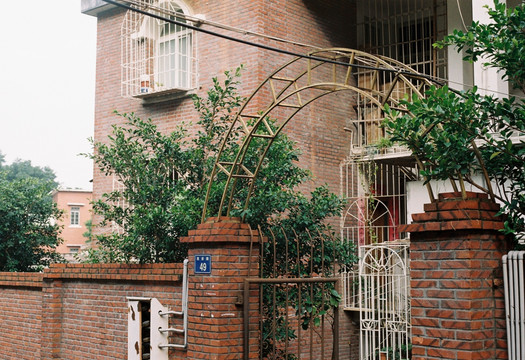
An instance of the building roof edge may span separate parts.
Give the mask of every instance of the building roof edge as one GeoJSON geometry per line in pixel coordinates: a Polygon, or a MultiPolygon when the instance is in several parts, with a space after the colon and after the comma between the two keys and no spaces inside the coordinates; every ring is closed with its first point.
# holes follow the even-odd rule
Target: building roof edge
{"type": "Polygon", "coordinates": [[[116,6],[111,4],[109,4],[102,0],[81,0],[81,13],[97,17],[99,14],[103,12],[111,9],[116,8],[116,6]]]}

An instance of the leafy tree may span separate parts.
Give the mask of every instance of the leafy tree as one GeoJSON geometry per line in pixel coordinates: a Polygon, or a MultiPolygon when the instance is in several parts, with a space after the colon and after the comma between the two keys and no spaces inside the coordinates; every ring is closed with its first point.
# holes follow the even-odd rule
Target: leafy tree
{"type": "Polygon", "coordinates": [[[482,24],[478,22],[473,22],[466,32],[455,30],[442,41],[434,45],[440,48],[451,45],[455,46],[458,51],[465,50],[464,60],[471,62],[481,60],[485,66],[497,68],[510,83],[514,87],[520,89],[525,93],[525,70],[523,66],[524,60],[525,37],[524,30],[525,9],[523,5],[508,9],[504,1],[494,0],[494,9],[486,6],[491,22],[486,24],[482,24]]]}
{"type": "MultiPolygon", "coordinates": [[[[94,213],[103,216],[102,227],[111,224],[120,231],[97,236],[98,246],[90,251],[88,258],[92,261],[117,262],[180,262],[186,257],[187,251],[185,245],[180,243],[180,237],[187,235],[188,230],[196,227],[200,220],[208,177],[221,136],[227,129],[227,120],[232,111],[243,100],[235,92],[236,83],[231,72],[227,72],[224,87],[215,79],[206,99],[195,98],[195,105],[200,114],[202,129],[193,140],[189,138],[185,123],[169,134],[161,134],[150,119],[144,121],[133,114],[119,114],[126,119],[124,126],[113,126],[113,133],[109,138],[109,144],[93,143],[96,151],[92,158],[105,175],[115,177],[121,186],[103,196],[93,204],[94,213]]],[[[219,196],[219,189],[215,189],[214,196],[219,196]]]]}
{"type": "MultiPolygon", "coordinates": [[[[94,213],[103,216],[102,226],[112,225],[121,231],[98,236],[98,248],[92,250],[91,259],[95,261],[152,262],[170,262],[183,260],[186,255],[186,249],[178,240],[200,222],[206,189],[220,143],[229,127],[234,112],[244,99],[236,93],[241,67],[234,72],[227,72],[223,85],[215,78],[206,98],[194,97],[194,105],[199,114],[198,124],[202,127],[194,138],[188,136],[187,124],[183,124],[169,134],[161,134],[150,119],[144,121],[133,114],[118,114],[126,120],[123,126],[114,125],[108,144],[92,142],[96,151],[90,156],[106,176],[114,176],[122,186],[110,192],[103,194],[102,198],[94,202],[94,213]]],[[[284,134],[279,136],[270,149],[264,166],[257,180],[250,208],[241,214],[239,210],[234,210],[232,216],[244,215],[247,221],[255,227],[260,225],[265,229],[283,219],[283,215],[293,209],[310,206],[310,211],[317,211],[311,216],[310,223],[318,224],[326,217],[338,212],[342,202],[324,188],[317,189],[309,200],[295,189],[302,183],[309,180],[310,173],[294,164],[300,154],[291,140],[284,134]]],[[[210,214],[217,214],[225,178],[218,178],[212,190],[208,209],[210,214]]],[[[226,156],[234,158],[242,132],[236,131],[228,141],[226,156]]],[[[246,163],[255,162],[256,152],[260,146],[256,141],[246,158],[246,163]]],[[[235,201],[240,202],[246,195],[241,188],[235,201]]]]}
{"type": "Polygon", "coordinates": [[[85,238],[86,238],[86,242],[90,243],[92,242],[94,238],[93,231],[93,224],[91,219],[90,219],[85,222],[86,231],[81,235],[85,238]]]}
{"type": "Polygon", "coordinates": [[[61,241],[59,237],[60,229],[56,222],[61,213],[49,195],[54,186],[51,182],[29,177],[20,179],[8,180],[6,174],[0,171],[0,271],[38,271],[53,262],[61,261],[60,255],[55,252],[56,247],[61,241]]]}
{"type": "MultiPolygon", "coordinates": [[[[233,72],[226,72],[224,84],[214,77],[212,87],[204,98],[194,96],[194,105],[199,114],[200,131],[191,139],[184,123],[170,134],[161,134],[151,120],[141,120],[133,114],[119,114],[126,120],[123,126],[114,126],[108,144],[94,142],[95,153],[90,156],[106,176],[115,176],[122,186],[105,194],[93,204],[94,213],[103,216],[102,226],[111,224],[122,231],[98,235],[98,246],[90,250],[89,261],[160,262],[180,262],[187,256],[187,250],[179,239],[200,222],[210,174],[222,142],[229,128],[236,109],[244,100],[236,91],[241,68],[233,72]]],[[[243,216],[253,229],[259,227],[270,236],[272,229],[282,229],[273,236],[276,253],[270,244],[265,244],[264,253],[268,263],[276,264],[263,269],[264,276],[273,276],[275,271],[302,276],[311,271],[326,276],[334,275],[336,262],[347,263],[356,261],[349,243],[340,243],[324,220],[340,213],[342,201],[324,186],[316,189],[307,197],[298,191],[298,186],[310,180],[310,173],[295,165],[300,154],[295,145],[286,135],[281,133],[270,148],[255,184],[250,204],[246,211],[240,210],[248,187],[241,183],[233,201],[232,216],[243,216]],[[286,259],[284,255],[287,239],[297,239],[289,242],[290,251],[298,254],[298,258],[286,259]]],[[[302,303],[295,301],[297,314],[304,328],[320,323],[320,317],[331,313],[332,307],[338,305],[340,298],[333,286],[326,285],[323,292],[320,287],[304,293],[302,303]]],[[[295,335],[284,323],[284,314],[279,314],[278,337],[270,322],[265,322],[266,348],[270,352],[278,346],[273,340],[281,341],[283,334],[295,335]]],[[[225,174],[219,173],[213,184],[208,205],[209,215],[217,214],[226,178],[225,174]]],[[[223,158],[233,160],[243,136],[239,127],[233,130],[224,149],[223,158]]],[[[263,144],[260,139],[254,139],[243,162],[249,167],[255,164],[263,144]]],[[[265,304],[274,305],[281,311],[285,308],[283,295],[278,296],[276,301],[266,291],[265,304]]],[[[294,291],[289,300],[297,300],[298,292],[294,291]]],[[[270,126],[274,123],[268,118],[270,126]]]]}
{"type": "MultiPolygon", "coordinates": [[[[425,98],[405,99],[403,103],[408,111],[404,114],[388,110],[389,117],[385,122],[386,129],[392,135],[392,139],[408,146],[423,165],[422,172],[427,182],[433,179],[450,179],[454,187],[465,194],[465,181],[502,202],[502,212],[505,216],[505,233],[522,237],[525,230],[525,142],[517,136],[525,134],[525,102],[512,97],[503,99],[480,95],[476,88],[462,92],[454,92],[445,87],[434,87],[427,90],[425,98]],[[473,174],[481,174],[486,181],[477,181],[473,174]],[[496,185],[494,190],[491,181],[496,185]]],[[[489,25],[473,22],[466,32],[457,30],[434,46],[441,47],[451,45],[464,52],[466,61],[483,61],[486,66],[497,68],[514,88],[525,91],[525,71],[523,66],[525,50],[525,7],[521,5],[513,9],[507,9],[506,5],[496,0],[493,9],[487,10],[492,21],[489,25]]]]}
{"type": "Polygon", "coordinates": [[[13,180],[27,178],[35,178],[40,179],[46,181],[51,181],[54,185],[54,187],[57,187],[56,176],[53,170],[47,166],[45,167],[33,166],[30,160],[26,160],[16,159],[12,164],[8,165],[4,165],[5,160],[5,156],[0,152],[0,168],[5,174],[6,180],[13,180]]]}
{"type": "Polygon", "coordinates": [[[7,179],[11,180],[27,178],[35,178],[40,179],[45,181],[49,181],[53,183],[55,188],[58,184],[56,181],[56,176],[53,170],[49,167],[45,167],[33,166],[29,160],[22,161],[24,160],[17,159],[11,164],[3,167],[7,174],[7,179]]]}
{"type": "Polygon", "coordinates": [[[56,224],[61,214],[52,200],[51,191],[58,185],[55,181],[55,175],[51,168],[32,166],[30,161],[16,160],[11,165],[5,165],[5,156],[0,152],[0,271],[38,271],[53,262],[62,261],[62,257],[54,251],[61,241],[59,237],[60,229],[56,224]]]}

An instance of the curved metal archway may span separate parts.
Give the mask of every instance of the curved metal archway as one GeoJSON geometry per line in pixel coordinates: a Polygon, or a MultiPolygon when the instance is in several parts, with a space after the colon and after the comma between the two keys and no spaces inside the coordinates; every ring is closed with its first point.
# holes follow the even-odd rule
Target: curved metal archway
{"type": "Polygon", "coordinates": [[[432,83],[427,76],[418,73],[402,63],[386,57],[373,55],[356,50],[340,48],[314,50],[306,55],[313,58],[297,57],[277,69],[263,81],[247,99],[235,117],[220,148],[209,182],[202,218],[205,222],[212,185],[219,173],[224,173],[227,177],[217,216],[229,216],[232,209],[232,202],[240,179],[246,179],[248,188],[244,202],[244,210],[248,207],[255,181],[268,150],[277,136],[291,119],[303,108],[323,96],[343,91],[353,91],[361,98],[366,100],[370,105],[382,110],[387,103],[390,108],[405,111],[400,106],[400,96],[393,96],[397,91],[410,96],[423,96],[425,91],[432,83]],[[250,168],[245,163],[247,152],[255,138],[263,142],[254,165],[250,168]],[[233,138],[240,129],[244,137],[233,160],[227,159],[229,139],[233,138]],[[268,103],[263,109],[255,109],[256,103],[268,103]],[[364,76],[365,81],[359,81],[358,76],[364,76]],[[272,124],[270,118],[276,120],[272,124]]]}

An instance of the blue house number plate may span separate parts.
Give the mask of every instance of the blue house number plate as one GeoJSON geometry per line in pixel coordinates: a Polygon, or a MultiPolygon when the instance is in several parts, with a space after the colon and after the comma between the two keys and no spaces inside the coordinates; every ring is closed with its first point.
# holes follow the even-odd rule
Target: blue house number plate
{"type": "Polygon", "coordinates": [[[211,255],[195,255],[195,260],[194,262],[195,266],[194,273],[197,274],[210,274],[211,272],[211,255]]]}

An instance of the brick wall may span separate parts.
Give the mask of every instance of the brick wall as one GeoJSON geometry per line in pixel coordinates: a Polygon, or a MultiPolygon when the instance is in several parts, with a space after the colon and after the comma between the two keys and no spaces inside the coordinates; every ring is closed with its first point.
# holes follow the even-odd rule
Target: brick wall
{"type": "MultiPolygon", "coordinates": [[[[355,14],[350,3],[335,0],[323,1],[308,1],[294,0],[283,2],[252,0],[209,2],[195,0],[186,2],[195,14],[204,14],[206,19],[266,34],[321,47],[350,47],[348,32],[355,14]]],[[[94,140],[105,142],[111,131],[111,125],[121,123],[122,119],[114,115],[113,110],[136,113],[140,117],[152,118],[162,132],[171,131],[182,122],[197,122],[197,116],[190,98],[186,98],[145,106],[140,99],[122,98],[120,89],[121,75],[120,63],[121,59],[120,30],[125,13],[118,8],[98,15],[97,59],[94,140]]],[[[327,183],[336,194],[339,190],[339,163],[348,155],[350,139],[343,129],[353,110],[351,95],[335,94],[319,100],[298,114],[285,130],[297,142],[303,153],[300,165],[312,171],[315,181],[306,185],[306,189],[327,183]],[[343,105],[334,107],[334,103],[343,105]]],[[[213,76],[221,77],[223,72],[245,63],[247,70],[243,73],[240,93],[246,97],[275,69],[292,59],[291,57],[228,41],[200,33],[195,34],[195,45],[197,50],[199,82],[196,93],[204,97],[213,76]]],[[[112,181],[94,168],[93,197],[97,199],[112,188],[112,181]]],[[[304,53],[312,49],[284,44],[280,42],[236,34],[239,38],[304,53]]],[[[268,93],[263,97],[256,98],[252,105],[254,112],[263,109],[269,102],[268,93]]]]}
{"type": "Polygon", "coordinates": [[[215,218],[210,218],[195,230],[191,230],[187,238],[183,239],[189,245],[188,318],[189,335],[188,346],[188,359],[243,359],[245,347],[245,325],[250,328],[249,344],[246,355],[251,359],[258,359],[258,337],[259,333],[258,292],[255,286],[249,287],[247,304],[243,304],[244,278],[257,277],[259,273],[258,250],[258,232],[250,230],[249,225],[240,222],[240,218],[222,218],[222,222],[215,218]],[[213,260],[210,273],[196,274],[194,265],[195,256],[209,255],[213,260]]]}
{"type": "MultiPolygon", "coordinates": [[[[55,264],[42,274],[24,273],[0,273],[0,319],[4,328],[3,335],[0,339],[0,359],[116,359],[127,358],[128,324],[128,297],[155,298],[171,310],[181,311],[181,279],[183,268],[182,264],[130,265],[120,264],[55,264]]],[[[258,276],[258,235],[237,219],[224,219],[218,223],[215,218],[191,231],[187,240],[189,244],[188,351],[170,350],[170,359],[197,359],[206,358],[221,359],[242,358],[245,342],[244,319],[248,319],[249,333],[249,358],[258,358],[259,322],[258,285],[252,284],[249,288],[248,299],[243,306],[244,278],[258,276]],[[195,274],[194,269],[194,257],[202,254],[210,255],[213,260],[210,274],[195,274]]],[[[332,338],[327,330],[325,342],[321,343],[314,333],[313,349],[315,354],[321,354],[320,346],[325,346],[324,353],[326,357],[331,351],[332,338]]],[[[349,359],[347,343],[349,339],[341,338],[340,359],[349,359]]],[[[308,353],[310,348],[310,333],[305,333],[303,347],[308,353]]],[[[170,327],[181,327],[181,318],[174,318],[170,327]]],[[[341,320],[341,329],[348,325],[341,320]]]]}
{"type": "Polygon", "coordinates": [[[10,273],[0,272],[0,321],[2,329],[2,336],[0,336],[0,358],[4,359],[31,360],[40,358],[40,354],[41,340],[40,335],[41,331],[42,299],[42,274],[34,273],[10,273]]]}
{"type": "MultiPolygon", "coordinates": [[[[52,266],[42,274],[12,273],[0,273],[0,314],[3,330],[0,340],[0,359],[50,359],[54,358],[73,359],[127,359],[128,297],[155,297],[165,306],[173,310],[181,311],[181,288],[182,264],[128,265],[112,264],[94,265],[72,264],[60,264],[52,266]]],[[[170,359],[185,357],[185,352],[170,351],[170,359]]]]}
{"type": "MultiPolygon", "coordinates": [[[[0,273],[0,317],[3,326],[10,326],[0,341],[0,359],[127,359],[128,325],[128,297],[156,298],[169,310],[182,311],[182,286],[183,264],[171,264],[129,265],[125,264],[54,264],[42,274],[0,273]]],[[[241,358],[244,350],[243,306],[241,302],[244,286],[244,277],[258,275],[258,259],[257,232],[253,233],[255,243],[251,244],[251,231],[237,219],[204,225],[197,230],[192,231],[190,239],[189,262],[188,350],[170,350],[169,359],[194,359],[207,358],[220,359],[241,358]],[[194,256],[203,253],[212,256],[213,262],[209,274],[194,274],[194,256]]],[[[258,341],[258,297],[256,289],[250,288],[249,297],[248,322],[251,332],[250,341],[252,358],[257,358],[258,341]]],[[[181,328],[183,324],[179,317],[170,322],[170,327],[181,328]]]]}

